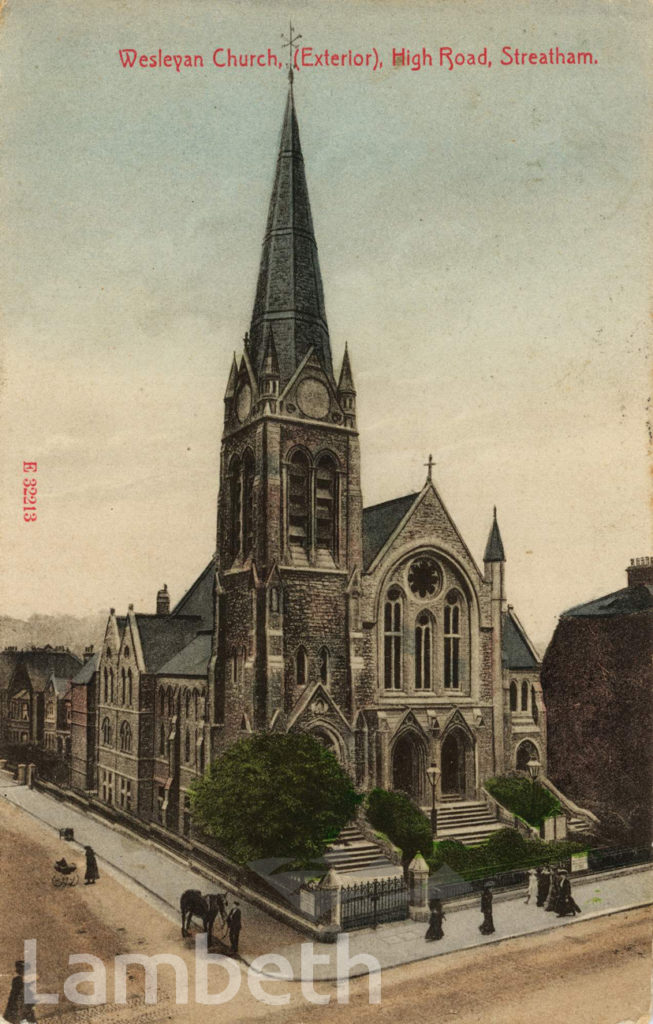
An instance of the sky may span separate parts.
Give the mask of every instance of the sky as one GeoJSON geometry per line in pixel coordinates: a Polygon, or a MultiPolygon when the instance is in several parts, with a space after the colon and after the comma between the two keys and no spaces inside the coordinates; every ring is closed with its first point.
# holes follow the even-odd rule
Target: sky
{"type": "MultiPolygon", "coordinates": [[[[563,609],[624,586],[628,560],[650,552],[647,465],[649,202],[646,150],[645,3],[433,2],[293,3],[292,20],[312,50],[378,52],[383,68],[305,67],[295,75],[296,103],[336,367],[348,342],[357,390],[364,501],[371,504],[422,488],[431,451],[437,488],[479,564],[496,504],[507,558],[508,597],[536,643],[546,643],[563,609]],[[593,66],[500,65],[503,46],[529,51],[591,51],[593,66]],[[439,47],[478,56],[486,49],[493,66],[438,67],[439,47]],[[393,48],[432,54],[434,67],[391,67],[393,48]]],[[[283,68],[217,69],[210,58],[217,47],[281,55],[289,8],[277,2],[127,4],[110,0],[15,0],[5,8],[0,36],[2,127],[2,389],[0,393],[2,573],[0,615],[87,614],[109,606],[154,611],[156,591],[166,581],[175,602],[213,554],[223,395],[231,359],[249,325],[287,85],[283,68]],[[203,55],[204,68],[123,68],[119,49],[203,55]],[[37,462],[37,522],[23,522],[23,459],[37,462]]]]}

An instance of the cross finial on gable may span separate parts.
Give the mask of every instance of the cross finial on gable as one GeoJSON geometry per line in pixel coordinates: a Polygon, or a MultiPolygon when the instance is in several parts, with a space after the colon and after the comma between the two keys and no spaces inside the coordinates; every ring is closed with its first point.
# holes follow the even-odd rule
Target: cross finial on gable
{"type": "Polygon", "coordinates": [[[427,469],[427,481],[432,483],[432,470],[435,463],[432,454],[429,454],[427,463],[424,464],[427,469]]]}
{"type": "MultiPolygon", "coordinates": [[[[294,56],[298,48],[296,44],[298,40],[302,38],[301,34],[295,36],[293,35],[294,29],[291,22],[289,24],[289,33],[286,42],[282,45],[289,48],[289,71],[288,78],[292,87],[293,79],[294,56]]],[[[286,35],[282,34],[282,39],[286,39],[286,35]]]]}

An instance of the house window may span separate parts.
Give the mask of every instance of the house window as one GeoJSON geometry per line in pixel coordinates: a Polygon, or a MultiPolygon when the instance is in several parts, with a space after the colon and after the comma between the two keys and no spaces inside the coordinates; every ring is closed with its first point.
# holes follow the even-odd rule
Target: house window
{"type": "Polygon", "coordinates": [[[296,657],[296,685],[302,687],[306,685],[307,677],[307,655],[304,648],[300,647],[297,652],[296,657]]]}
{"type": "Polygon", "coordinates": [[[335,465],[331,457],[323,456],[317,463],[315,479],[315,514],[316,518],[315,533],[315,544],[317,548],[327,550],[335,558],[336,546],[336,510],[337,477],[335,465]]]}
{"type": "Polygon", "coordinates": [[[242,551],[245,558],[253,552],[253,527],[254,521],[253,498],[254,472],[254,460],[252,455],[249,451],[244,455],[242,471],[242,502],[243,538],[242,551]]]}
{"type": "Polygon", "coordinates": [[[517,685],[514,679],[510,684],[510,708],[511,712],[516,712],[518,708],[518,700],[517,685]]]}
{"type": "Polygon", "coordinates": [[[288,542],[291,547],[301,547],[307,550],[309,546],[309,467],[307,457],[302,453],[297,451],[291,460],[288,476],[289,484],[289,490],[288,505],[289,509],[288,542]]]}
{"type": "Polygon", "coordinates": [[[230,480],[230,515],[231,537],[231,553],[233,558],[237,557],[240,551],[241,529],[241,509],[242,505],[241,484],[241,467],[240,462],[236,457],[231,463],[229,476],[230,480]]]}
{"type": "Polygon", "coordinates": [[[130,726],[128,722],[125,721],[121,723],[119,735],[120,750],[124,752],[130,752],[132,745],[132,735],[130,726]]]}
{"type": "Polygon", "coordinates": [[[329,680],[329,652],[326,647],[322,647],[319,652],[318,656],[319,662],[319,671],[320,681],[324,686],[328,686],[329,680]]]}
{"type": "Polygon", "coordinates": [[[400,689],[402,685],[402,600],[401,593],[398,589],[394,588],[388,592],[384,608],[384,689],[400,689]]]}
{"type": "Polygon", "coordinates": [[[102,735],[102,740],[104,745],[110,745],[111,741],[111,728],[110,723],[108,718],[104,718],[101,729],[102,735]]]}
{"type": "Polygon", "coordinates": [[[444,686],[448,689],[459,689],[460,649],[460,608],[457,595],[455,593],[448,595],[444,613],[444,686]]]}
{"type": "Polygon", "coordinates": [[[430,615],[426,612],[422,612],[417,619],[415,630],[415,689],[430,689],[432,685],[432,657],[433,623],[430,615]]]}

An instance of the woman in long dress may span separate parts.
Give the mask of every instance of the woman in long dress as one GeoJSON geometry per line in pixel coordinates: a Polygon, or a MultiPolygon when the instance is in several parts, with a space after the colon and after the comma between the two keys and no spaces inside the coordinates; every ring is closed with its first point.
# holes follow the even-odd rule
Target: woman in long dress
{"type": "Polygon", "coordinates": [[[549,891],[544,906],[545,911],[549,912],[553,912],[557,906],[560,888],[560,876],[557,866],[553,866],[551,873],[551,877],[549,891]]]}
{"type": "Polygon", "coordinates": [[[529,904],[531,901],[536,902],[538,894],[538,876],[535,869],[531,869],[528,874],[528,889],[527,896],[525,900],[525,904],[529,904]]]}
{"type": "Polygon", "coordinates": [[[86,863],[85,884],[94,884],[96,880],[100,877],[95,854],[93,850],[90,846],[85,846],[86,863]]]}
{"type": "Polygon", "coordinates": [[[495,930],[493,922],[493,914],[492,907],[493,897],[490,885],[486,883],[481,896],[481,910],[483,914],[483,921],[478,930],[485,935],[492,934],[495,930]]]}
{"type": "Polygon", "coordinates": [[[445,915],[442,908],[442,904],[440,899],[436,897],[431,900],[429,905],[430,909],[429,926],[425,936],[425,941],[434,941],[442,939],[444,936],[442,925],[445,915]]]}
{"type": "Polygon", "coordinates": [[[574,916],[581,912],[581,908],[576,903],[571,893],[571,886],[567,871],[563,869],[560,873],[561,875],[561,881],[557,904],[555,908],[558,917],[566,916],[570,914],[574,916]]]}

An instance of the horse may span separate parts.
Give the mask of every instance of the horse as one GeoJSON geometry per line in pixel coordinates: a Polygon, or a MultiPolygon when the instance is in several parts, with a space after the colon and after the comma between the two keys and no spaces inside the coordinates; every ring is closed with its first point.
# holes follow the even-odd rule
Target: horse
{"type": "Polygon", "coordinates": [[[227,897],[226,893],[217,893],[202,895],[200,890],[185,890],[180,899],[180,906],[182,921],[182,937],[187,937],[192,917],[196,917],[200,919],[207,934],[207,942],[210,947],[212,941],[212,931],[215,920],[219,913],[224,925],[226,919],[227,897]]]}

